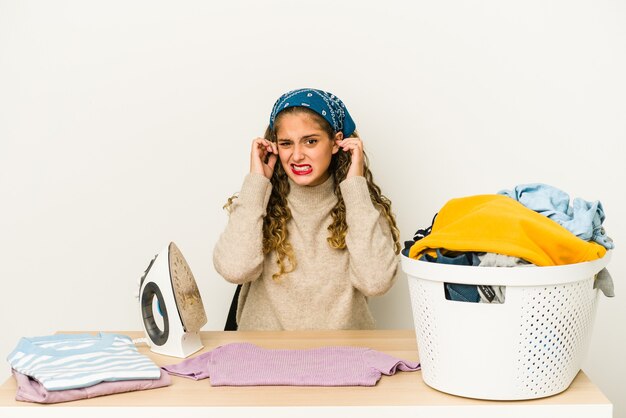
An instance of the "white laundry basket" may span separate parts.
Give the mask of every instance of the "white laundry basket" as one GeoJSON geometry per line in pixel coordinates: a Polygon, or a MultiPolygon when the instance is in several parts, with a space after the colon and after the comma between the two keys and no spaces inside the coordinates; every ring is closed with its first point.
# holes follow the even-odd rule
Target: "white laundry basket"
{"type": "Polygon", "coordinates": [[[595,318],[598,290],[593,288],[594,276],[608,264],[611,255],[608,251],[603,258],[589,262],[559,266],[540,267],[532,266],[510,268],[448,265],[416,260],[402,256],[402,270],[407,273],[423,379],[426,384],[440,391],[465,397],[498,400],[515,400],[545,397],[565,391],[578,372],[586,354],[595,318]],[[461,284],[506,286],[504,304],[472,303],[446,300],[444,290],[444,282],[461,284]]]}

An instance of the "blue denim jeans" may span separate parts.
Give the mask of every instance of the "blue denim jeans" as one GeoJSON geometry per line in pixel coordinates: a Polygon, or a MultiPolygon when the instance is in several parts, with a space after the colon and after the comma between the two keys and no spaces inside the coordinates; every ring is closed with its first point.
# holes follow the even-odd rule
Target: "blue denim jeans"
{"type": "MultiPolygon", "coordinates": [[[[444,283],[445,296],[448,300],[479,303],[480,297],[476,285],[471,285],[448,283],[444,283]]],[[[480,264],[480,260],[476,254],[471,252],[463,253],[456,256],[450,256],[442,255],[440,249],[436,250],[437,256],[436,258],[426,254],[420,259],[424,261],[433,262],[441,264],[477,266],[480,264]]]]}

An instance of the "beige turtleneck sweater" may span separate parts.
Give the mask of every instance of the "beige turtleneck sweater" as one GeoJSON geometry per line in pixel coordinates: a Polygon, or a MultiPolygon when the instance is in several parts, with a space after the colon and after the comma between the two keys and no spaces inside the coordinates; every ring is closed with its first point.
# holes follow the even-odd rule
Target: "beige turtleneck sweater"
{"type": "Polygon", "coordinates": [[[228,223],[214,248],[213,259],[216,270],[229,282],[243,285],[238,301],[237,316],[238,330],[362,329],[371,329],[376,325],[367,305],[367,297],[385,294],[392,286],[398,262],[389,225],[386,219],[372,204],[365,178],[357,176],[345,180],[339,185],[345,203],[347,224],[346,249],[340,250],[331,248],[327,241],[331,219],[330,212],[338,200],[333,191],[334,183],[332,176],[319,186],[300,186],[291,181],[288,202],[292,217],[287,226],[297,265],[293,272],[285,274],[276,282],[271,276],[278,271],[275,251],[264,256],[262,226],[272,187],[269,179],[259,174],[247,174],[238,198],[233,203],[228,223]]]}

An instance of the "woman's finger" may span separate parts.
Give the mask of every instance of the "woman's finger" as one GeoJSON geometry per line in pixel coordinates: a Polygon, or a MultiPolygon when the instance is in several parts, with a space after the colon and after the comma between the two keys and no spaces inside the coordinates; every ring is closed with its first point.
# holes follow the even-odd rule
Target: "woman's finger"
{"type": "Polygon", "coordinates": [[[267,162],[267,166],[273,171],[278,158],[279,157],[275,154],[270,154],[270,155],[267,162]]]}
{"type": "Polygon", "coordinates": [[[352,150],[350,151],[358,150],[362,151],[362,147],[357,143],[350,143],[342,145],[342,147],[344,150],[345,151],[352,150]]]}
{"type": "Polygon", "coordinates": [[[276,144],[264,138],[258,137],[253,142],[259,149],[263,149],[267,152],[276,154],[277,153],[277,149],[276,144]]]}
{"type": "Polygon", "coordinates": [[[343,147],[350,145],[354,145],[362,148],[362,142],[359,140],[355,138],[350,138],[340,142],[339,145],[343,147]]]}

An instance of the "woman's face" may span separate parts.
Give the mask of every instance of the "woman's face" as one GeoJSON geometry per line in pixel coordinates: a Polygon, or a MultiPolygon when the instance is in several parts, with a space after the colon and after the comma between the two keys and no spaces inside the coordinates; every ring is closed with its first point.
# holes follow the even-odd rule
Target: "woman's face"
{"type": "Polygon", "coordinates": [[[335,141],[342,138],[341,131],[332,139],[311,116],[305,113],[287,113],[280,116],[277,133],[277,141],[279,158],[285,172],[296,184],[304,186],[316,186],[327,180],[330,175],[328,169],[331,161],[332,155],[339,151],[339,147],[335,141]]]}

